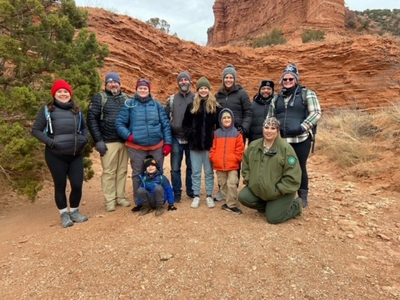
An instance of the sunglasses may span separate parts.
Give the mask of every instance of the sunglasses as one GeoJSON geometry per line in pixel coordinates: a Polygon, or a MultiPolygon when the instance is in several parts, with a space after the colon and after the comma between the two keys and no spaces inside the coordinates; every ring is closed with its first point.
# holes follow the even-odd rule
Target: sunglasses
{"type": "Polygon", "coordinates": [[[264,154],[268,155],[266,156],[273,156],[277,154],[277,150],[270,150],[264,154]]]}
{"type": "Polygon", "coordinates": [[[294,79],[295,78],[284,78],[281,80],[285,82],[288,81],[292,82],[294,79]]]}

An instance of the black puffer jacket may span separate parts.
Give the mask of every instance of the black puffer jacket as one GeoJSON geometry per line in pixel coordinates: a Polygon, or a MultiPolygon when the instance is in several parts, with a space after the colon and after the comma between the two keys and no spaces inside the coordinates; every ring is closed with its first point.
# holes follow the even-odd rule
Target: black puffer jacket
{"type": "Polygon", "coordinates": [[[252,110],[252,119],[248,136],[249,140],[249,143],[255,140],[263,137],[263,131],[262,126],[268,114],[269,109],[271,101],[273,98],[273,96],[267,99],[262,99],[260,95],[259,94],[255,95],[251,104],[252,110]]]}
{"type": "Polygon", "coordinates": [[[246,91],[239,85],[235,85],[234,89],[228,93],[222,88],[220,88],[216,95],[217,102],[224,108],[229,108],[233,112],[234,116],[235,123],[235,127],[239,129],[244,128],[244,134],[247,135],[249,131],[250,126],[252,117],[251,103],[248,95],[246,91]]]}
{"type": "Polygon", "coordinates": [[[93,98],[90,104],[88,111],[87,122],[89,130],[93,138],[94,142],[98,142],[102,140],[107,143],[108,142],[124,142],[124,140],[117,134],[115,125],[115,121],[121,109],[125,102],[128,98],[127,95],[121,92],[118,96],[113,96],[110,92],[106,91],[105,92],[107,96],[107,101],[103,108],[103,120],[101,120],[102,98],[101,93],[96,94],[93,98]]]}
{"type": "Polygon", "coordinates": [[[71,156],[79,155],[88,141],[88,131],[82,114],[74,114],[72,110],[72,102],[62,103],[55,100],[54,103],[54,111],[50,112],[51,124],[53,133],[50,133],[50,129],[47,134],[45,130],[47,123],[45,111],[44,107],[40,110],[32,128],[32,135],[45,144],[55,153],[63,155],[73,155],[71,156]]]}

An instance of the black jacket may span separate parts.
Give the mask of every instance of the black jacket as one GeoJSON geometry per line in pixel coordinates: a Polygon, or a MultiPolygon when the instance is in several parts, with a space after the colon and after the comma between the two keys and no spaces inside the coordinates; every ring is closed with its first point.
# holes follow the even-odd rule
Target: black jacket
{"type": "Polygon", "coordinates": [[[32,134],[39,140],[52,150],[52,152],[63,155],[70,155],[75,156],[80,154],[88,141],[88,131],[83,118],[81,114],[74,114],[72,110],[72,102],[64,103],[56,101],[54,103],[55,109],[50,113],[52,133],[48,132],[46,134],[45,130],[47,123],[44,106],[39,112],[32,128],[32,134]]]}
{"type": "Polygon", "coordinates": [[[101,93],[96,94],[93,98],[91,102],[88,110],[87,119],[87,125],[95,143],[102,140],[107,143],[108,142],[126,142],[116,133],[115,121],[119,113],[127,98],[126,94],[122,93],[114,97],[109,91],[104,91],[107,96],[107,101],[103,108],[103,120],[101,120],[102,101],[102,97],[101,93]]]}
{"type": "Polygon", "coordinates": [[[263,137],[263,130],[262,126],[268,114],[269,108],[271,101],[274,97],[272,96],[268,99],[262,99],[260,95],[258,93],[254,98],[251,104],[252,110],[252,119],[248,136],[249,139],[249,143],[255,140],[263,137]]]}
{"type": "Polygon", "coordinates": [[[200,110],[196,114],[192,114],[191,110],[193,106],[193,103],[191,103],[187,106],[183,120],[182,125],[183,130],[185,138],[188,142],[190,150],[195,150],[199,151],[204,150],[210,150],[213,144],[214,132],[219,122],[218,119],[218,115],[221,109],[217,107],[216,113],[207,113],[204,106],[205,101],[201,103],[200,110]]]}
{"type": "Polygon", "coordinates": [[[235,127],[239,129],[243,129],[245,135],[247,135],[249,131],[251,122],[252,116],[251,102],[247,93],[240,85],[235,85],[233,90],[227,94],[223,88],[220,88],[216,95],[217,102],[224,108],[229,108],[233,112],[234,116],[235,123],[235,127]]]}

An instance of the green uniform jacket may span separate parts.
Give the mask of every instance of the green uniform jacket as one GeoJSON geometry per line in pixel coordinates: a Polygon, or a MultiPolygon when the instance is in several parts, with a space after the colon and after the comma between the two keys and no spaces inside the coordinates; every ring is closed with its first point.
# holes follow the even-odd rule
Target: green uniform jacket
{"type": "Polygon", "coordinates": [[[271,147],[268,153],[264,154],[263,139],[262,137],[249,145],[244,154],[242,164],[242,176],[244,180],[244,184],[258,197],[266,201],[275,200],[286,194],[295,193],[299,189],[302,175],[300,166],[294,150],[287,142],[280,138],[277,138],[271,147]]]}

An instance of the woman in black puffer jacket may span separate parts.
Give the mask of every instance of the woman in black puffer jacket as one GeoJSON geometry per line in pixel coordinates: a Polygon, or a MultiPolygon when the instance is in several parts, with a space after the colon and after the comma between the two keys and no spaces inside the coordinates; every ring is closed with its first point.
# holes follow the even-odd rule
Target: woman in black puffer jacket
{"type": "Polygon", "coordinates": [[[72,226],[74,222],[84,222],[89,219],[80,213],[79,206],[81,200],[84,175],[84,171],[82,151],[85,145],[88,141],[88,131],[81,113],[75,102],[71,99],[73,92],[71,87],[65,80],[59,80],[54,83],[51,92],[54,100],[40,110],[32,128],[32,134],[40,141],[46,145],[45,150],[45,159],[53,178],[55,191],[55,201],[61,215],[61,219],[63,227],[67,227],[72,226]],[[66,191],[67,178],[69,179],[71,187],[71,191],[69,199],[70,209],[68,210],[66,191]]]}

